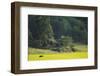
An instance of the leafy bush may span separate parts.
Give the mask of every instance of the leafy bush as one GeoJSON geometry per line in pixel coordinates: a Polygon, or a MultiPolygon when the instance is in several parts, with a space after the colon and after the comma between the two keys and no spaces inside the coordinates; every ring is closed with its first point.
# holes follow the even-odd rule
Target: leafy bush
{"type": "Polygon", "coordinates": [[[72,41],[72,37],[68,36],[61,36],[61,40],[60,41],[62,45],[62,46],[66,47],[72,45],[73,39],[72,41]]]}

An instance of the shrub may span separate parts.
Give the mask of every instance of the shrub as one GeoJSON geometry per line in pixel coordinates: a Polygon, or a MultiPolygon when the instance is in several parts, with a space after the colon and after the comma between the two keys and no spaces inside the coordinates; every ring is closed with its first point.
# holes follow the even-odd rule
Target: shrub
{"type": "Polygon", "coordinates": [[[66,47],[71,45],[73,40],[72,41],[72,37],[68,36],[61,36],[61,40],[60,41],[62,45],[62,46],[66,47]]]}

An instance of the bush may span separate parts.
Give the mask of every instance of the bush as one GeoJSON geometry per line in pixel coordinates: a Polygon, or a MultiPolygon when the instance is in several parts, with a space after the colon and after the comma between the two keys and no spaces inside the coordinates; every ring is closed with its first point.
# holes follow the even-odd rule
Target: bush
{"type": "Polygon", "coordinates": [[[59,48],[53,48],[50,50],[54,51],[61,52],[61,49],[59,48]]]}
{"type": "Polygon", "coordinates": [[[74,52],[78,51],[77,50],[74,46],[75,45],[70,45],[70,49],[74,52]]]}
{"type": "Polygon", "coordinates": [[[72,38],[73,37],[67,36],[61,36],[61,40],[60,41],[62,45],[62,46],[66,47],[71,45],[73,41],[72,38]]]}

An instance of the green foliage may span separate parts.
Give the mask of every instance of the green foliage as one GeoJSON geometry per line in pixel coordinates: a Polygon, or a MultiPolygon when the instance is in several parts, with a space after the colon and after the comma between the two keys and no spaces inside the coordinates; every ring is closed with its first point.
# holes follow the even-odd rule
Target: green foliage
{"type": "Polygon", "coordinates": [[[29,22],[28,20],[28,45],[29,47],[40,48],[57,48],[53,50],[55,50],[60,52],[63,51],[74,51],[76,50],[74,46],[71,45],[74,43],[87,44],[88,35],[87,31],[88,33],[87,21],[88,23],[88,18],[84,17],[72,17],[56,16],[47,16],[33,15],[29,15],[28,18],[29,22]]]}
{"type": "Polygon", "coordinates": [[[31,33],[29,29],[28,31],[28,46],[32,47],[33,43],[33,42],[32,31],[31,33]]]}
{"type": "Polygon", "coordinates": [[[63,47],[64,46],[65,47],[66,46],[70,46],[71,45],[73,40],[72,41],[72,37],[66,36],[61,36],[61,40],[60,41],[63,47]]]}
{"type": "MultiPolygon", "coordinates": [[[[33,45],[31,46],[36,47],[48,47],[49,46],[55,42],[56,42],[53,35],[54,35],[51,24],[50,23],[50,17],[42,16],[29,16],[29,28],[32,32],[32,35],[34,38],[33,42],[32,40],[33,45]]],[[[30,38],[29,39],[30,41],[30,38]]]]}

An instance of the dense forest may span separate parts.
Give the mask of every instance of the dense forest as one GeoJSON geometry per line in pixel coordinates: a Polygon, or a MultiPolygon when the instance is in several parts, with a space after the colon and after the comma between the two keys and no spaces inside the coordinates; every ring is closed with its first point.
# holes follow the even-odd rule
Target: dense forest
{"type": "Polygon", "coordinates": [[[63,47],[70,47],[70,48],[73,52],[74,50],[73,48],[75,43],[82,44],[83,44],[87,45],[88,33],[87,34],[88,30],[88,18],[86,17],[77,17],[61,16],[50,16],[34,15],[28,15],[28,47],[37,48],[51,48],[49,49],[60,48],[58,49],[57,50],[57,51],[61,51],[62,50],[58,50],[61,49],[63,47]]]}

